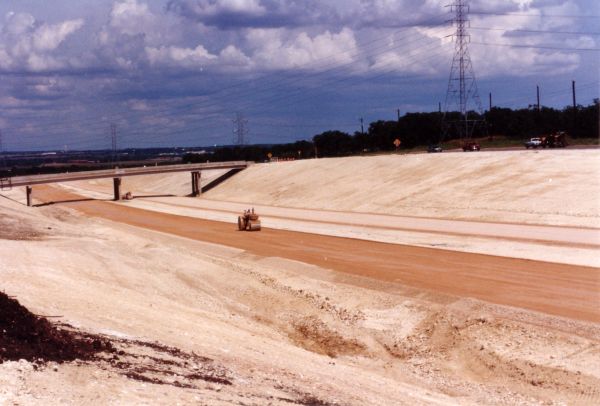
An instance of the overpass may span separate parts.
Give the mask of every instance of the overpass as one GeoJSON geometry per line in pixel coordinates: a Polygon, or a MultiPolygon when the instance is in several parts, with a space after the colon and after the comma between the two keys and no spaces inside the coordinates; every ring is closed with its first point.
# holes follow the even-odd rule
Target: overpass
{"type": "Polygon", "coordinates": [[[75,172],[71,173],[51,174],[13,177],[0,179],[0,188],[3,189],[15,187],[26,187],[27,200],[27,205],[31,207],[31,199],[32,187],[35,185],[106,178],[113,178],[114,200],[117,201],[121,199],[120,187],[122,177],[146,175],[179,172],[190,172],[192,179],[192,196],[198,196],[204,189],[201,185],[201,170],[207,170],[230,169],[227,173],[216,180],[214,182],[224,179],[248,167],[252,163],[245,161],[232,161],[226,162],[157,166],[126,168],[117,168],[105,170],[75,172]]]}

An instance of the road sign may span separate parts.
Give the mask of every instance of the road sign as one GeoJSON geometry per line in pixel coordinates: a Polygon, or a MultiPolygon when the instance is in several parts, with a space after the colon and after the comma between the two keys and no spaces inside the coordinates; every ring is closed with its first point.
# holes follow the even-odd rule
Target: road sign
{"type": "Polygon", "coordinates": [[[401,140],[398,138],[393,141],[395,142],[393,142],[397,150],[399,148],[401,144],[401,140]]]}

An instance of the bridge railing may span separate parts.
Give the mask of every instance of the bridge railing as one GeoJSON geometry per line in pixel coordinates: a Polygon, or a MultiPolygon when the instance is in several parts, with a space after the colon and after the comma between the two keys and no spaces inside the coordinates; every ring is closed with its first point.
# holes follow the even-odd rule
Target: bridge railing
{"type": "Polygon", "coordinates": [[[85,180],[107,178],[117,178],[129,176],[138,176],[165,173],[224,169],[242,169],[247,167],[252,163],[245,161],[232,161],[228,162],[222,162],[210,163],[155,166],[128,168],[117,168],[105,170],[87,171],[55,174],[37,175],[14,177],[10,178],[11,187],[26,186],[40,184],[64,182],[85,180]]]}

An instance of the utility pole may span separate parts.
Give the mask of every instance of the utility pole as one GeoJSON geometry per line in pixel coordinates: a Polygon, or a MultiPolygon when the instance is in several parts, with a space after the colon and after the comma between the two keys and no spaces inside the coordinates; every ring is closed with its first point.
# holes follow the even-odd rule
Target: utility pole
{"type": "Polygon", "coordinates": [[[455,126],[459,137],[464,141],[468,140],[472,137],[475,127],[484,120],[478,119],[470,120],[468,116],[468,106],[469,100],[474,101],[477,112],[483,116],[483,109],[479,96],[473,67],[468,48],[468,43],[471,41],[467,29],[469,25],[469,20],[468,16],[469,10],[468,0],[456,0],[449,7],[455,15],[451,22],[456,26],[456,33],[454,34],[455,44],[455,51],[452,63],[445,104],[445,116],[447,115],[451,107],[457,109],[460,113],[460,120],[451,123],[446,121],[446,116],[444,119],[444,131],[447,131],[447,127],[451,124],[455,126]]]}
{"type": "Polygon", "coordinates": [[[537,94],[537,108],[538,114],[541,110],[540,101],[540,90],[539,85],[536,86],[537,94]]]}
{"type": "Polygon", "coordinates": [[[2,136],[2,132],[0,129],[0,164],[2,168],[6,168],[6,161],[4,151],[2,136]]]}
{"type": "Polygon", "coordinates": [[[361,134],[364,135],[364,121],[362,117],[360,118],[361,130],[361,134]]]}
{"type": "Polygon", "coordinates": [[[400,109],[397,109],[397,117],[399,123],[400,121],[400,109]]]}
{"type": "Polygon", "coordinates": [[[237,112],[235,118],[233,121],[234,126],[233,130],[234,138],[234,144],[239,145],[244,145],[248,142],[247,135],[249,131],[247,127],[248,123],[248,120],[246,120],[241,112],[237,112]]]}
{"type": "Polygon", "coordinates": [[[572,136],[576,136],[577,128],[577,112],[576,93],[575,82],[573,79],[572,84],[572,88],[573,108],[573,129],[571,133],[572,136]]]}
{"type": "Polygon", "coordinates": [[[110,127],[111,139],[111,146],[112,152],[111,163],[116,165],[117,161],[117,127],[115,123],[111,123],[110,127]]]}
{"type": "Polygon", "coordinates": [[[490,91],[489,96],[489,111],[491,112],[493,104],[492,103],[492,94],[490,91]]]}

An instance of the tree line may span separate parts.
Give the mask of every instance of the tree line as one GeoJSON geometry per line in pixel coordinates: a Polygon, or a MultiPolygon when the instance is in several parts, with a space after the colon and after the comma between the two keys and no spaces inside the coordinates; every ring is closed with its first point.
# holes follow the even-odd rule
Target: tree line
{"type": "MultiPolygon", "coordinates": [[[[286,144],[232,146],[216,148],[212,154],[204,155],[185,154],[183,158],[184,162],[213,162],[237,160],[262,161],[275,157],[282,159],[301,159],[319,157],[335,157],[384,151],[392,151],[397,149],[393,142],[397,139],[401,140],[400,149],[410,149],[459,139],[460,135],[455,127],[443,124],[460,121],[460,113],[450,113],[444,118],[440,112],[429,113],[408,113],[394,121],[379,120],[371,123],[365,133],[358,131],[352,134],[336,130],[327,131],[313,136],[311,141],[304,140],[286,144]]],[[[595,99],[593,104],[587,106],[567,107],[563,109],[556,109],[547,107],[537,108],[512,109],[495,107],[481,115],[475,112],[469,112],[469,120],[481,120],[481,124],[474,128],[473,138],[500,136],[515,140],[521,140],[558,131],[567,131],[571,138],[598,138],[599,130],[599,100],[595,99]]]]}

